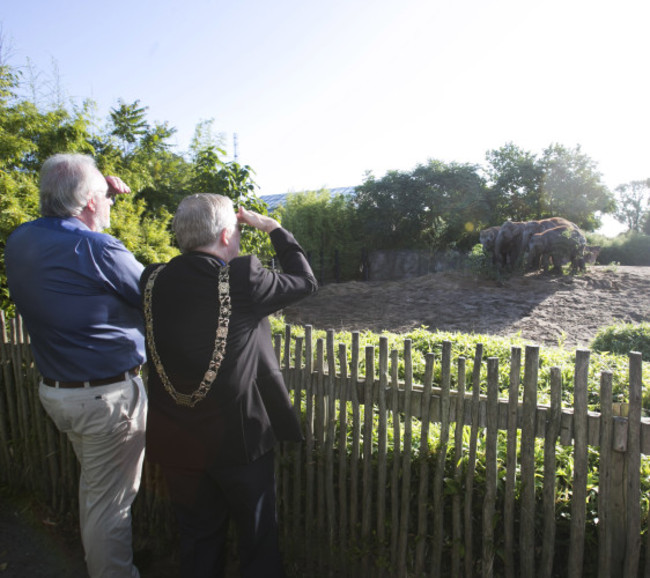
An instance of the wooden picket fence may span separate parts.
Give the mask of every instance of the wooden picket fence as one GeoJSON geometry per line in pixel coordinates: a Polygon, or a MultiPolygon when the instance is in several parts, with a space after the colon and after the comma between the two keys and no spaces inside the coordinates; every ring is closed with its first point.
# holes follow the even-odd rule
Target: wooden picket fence
{"type": "MultiPolygon", "coordinates": [[[[603,371],[600,382],[601,414],[587,411],[588,350],[576,350],[573,408],[562,407],[560,369],[550,369],[551,403],[545,406],[537,402],[539,348],[531,346],[511,350],[508,398],[500,398],[498,359],[483,359],[482,345],[476,347],[471,375],[466,375],[466,358],[452,359],[450,342],[443,342],[440,359],[428,353],[423,383],[414,383],[411,344],[407,339],[403,351],[389,351],[387,338],[380,338],[379,347],[361,347],[359,333],[353,333],[350,351],[329,331],[325,339],[313,339],[310,327],[294,338],[288,325],[283,336],[276,336],[275,348],[306,435],[304,444],[282,444],[276,454],[278,505],[283,547],[291,576],[373,576],[419,577],[650,576],[650,562],[646,514],[641,495],[641,464],[650,453],[650,422],[641,416],[642,364],[640,353],[630,353],[628,406],[621,413],[612,400],[612,374],[603,371]],[[559,512],[559,479],[569,476],[570,507],[559,512]],[[558,471],[558,452],[570,452],[571,471],[558,471]],[[594,459],[598,463],[596,483],[591,477],[594,459]],[[434,383],[436,363],[441,377],[434,383]]],[[[37,398],[37,378],[26,336],[17,320],[3,320],[2,381],[0,400],[0,481],[21,486],[44,497],[58,511],[75,510],[77,467],[71,448],[44,415],[37,398]]],[[[146,463],[142,488],[134,506],[134,527],[154,531],[161,544],[174,543],[174,526],[163,484],[156,470],[146,463]]]]}

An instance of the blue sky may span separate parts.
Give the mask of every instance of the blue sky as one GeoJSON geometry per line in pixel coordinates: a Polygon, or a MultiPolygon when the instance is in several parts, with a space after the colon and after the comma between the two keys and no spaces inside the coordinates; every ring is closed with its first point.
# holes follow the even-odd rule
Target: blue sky
{"type": "Polygon", "coordinates": [[[43,82],[57,77],[65,97],[79,104],[85,97],[95,99],[102,120],[119,99],[148,106],[148,119],[176,126],[178,150],[185,150],[198,122],[214,118],[214,129],[223,133],[229,154],[233,154],[233,134],[238,133],[238,161],[253,166],[260,194],[360,185],[367,170],[380,177],[388,170],[410,170],[430,159],[483,164],[486,152],[510,142],[537,154],[554,141],[569,147],[578,146],[595,161],[608,187],[650,177],[650,129],[647,26],[650,17],[648,0],[605,2],[594,0],[334,0],[315,2],[308,0],[135,0],[93,1],[6,0],[0,15],[4,39],[12,65],[24,67],[28,58],[43,82]]]}

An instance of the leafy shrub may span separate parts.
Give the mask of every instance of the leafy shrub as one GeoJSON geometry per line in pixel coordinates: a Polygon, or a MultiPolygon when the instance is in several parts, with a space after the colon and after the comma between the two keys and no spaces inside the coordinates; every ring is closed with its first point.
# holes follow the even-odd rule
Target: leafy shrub
{"type": "Polygon", "coordinates": [[[352,199],[341,194],[332,196],[326,189],[313,191],[288,195],[286,205],[278,210],[282,225],[294,234],[307,254],[316,275],[320,283],[355,280],[359,278],[363,248],[368,246],[359,233],[360,227],[352,199]]]}
{"type": "MultiPolygon", "coordinates": [[[[443,341],[451,341],[452,366],[455,367],[459,356],[467,358],[466,368],[468,379],[473,370],[473,362],[477,344],[483,344],[483,361],[495,356],[499,361],[500,397],[508,397],[510,364],[513,347],[521,348],[522,373],[524,368],[525,346],[533,344],[517,335],[507,337],[479,334],[442,331],[430,331],[424,326],[402,334],[384,332],[380,334],[367,331],[359,332],[360,349],[370,345],[375,347],[375,364],[377,368],[379,337],[387,338],[389,351],[394,349],[403,352],[405,339],[411,340],[412,350],[413,378],[416,383],[423,383],[426,353],[433,352],[437,360],[434,369],[434,382],[439,383],[441,370],[439,361],[441,354],[443,341]]],[[[603,371],[611,371],[613,384],[613,402],[627,402],[629,394],[629,368],[628,353],[632,350],[641,351],[635,342],[635,347],[621,345],[621,353],[593,348],[590,356],[588,386],[588,404],[591,411],[600,411],[600,376],[603,371]]],[[[575,351],[566,349],[560,344],[556,347],[539,347],[538,403],[550,403],[550,375],[552,367],[560,367],[562,379],[562,400],[564,407],[571,407],[573,403],[575,360],[575,351]]],[[[337,343],[346,345],[349,362],[351,358],[352,332],[335,332],[334,338],[337,343]]],[[[272,316],[271,321],[273,334],[285,335],[285,324],[282,316],[272,316]]],[[[326,338],[326,330],[314,329],[312,333],[313,342],[326,338]]],[[[650,391],[646,389],[643,394],[642,404],[646,410],[650,410],[650,391]]],[[[304,327],[294,325],[291,330],[292,339],[298,336],[304,336],[304,327]]],[[[650,365],[643,364],[643,383],[650,383],[650,365]]],[[[486,393],[486,367],[481,370],[481,392],[486,393]]],[[[398,372],[401,380],[404,376],[404,359],[400,354],[398,372]]],[[[362,353],[359,365],[361,375],[365,374],[365,361],[362,353]]],[[[452,369],[452,389],[456,387],[457,372],[452,369]]]]}
{"type": "Polygon", "coordinates": [[[628,233],[617,236],[613,239],[602,238],[600,243],[601,248],[598,258],[598,263],[605,264],[616,262],[621,265],[634,266],[650,266],[650,236],[637,233],[628,233]]]}
{"type": "Polygon", "coordinates": [[[500,276],[497,268],[492,262],[492,256],[486,252],[480,243],[474,246],[470,252],[467,259],[468,269],[476,276],[488,279],[496,279],[500,276]]]}
{"type": "Polygon", "coordinates": [[[598,332],[591,345],[592,350],[600,352],[607,352],[620,355],[626,355],[632,351],[641,352],[643,361],[650,361],[650,323],[645,322],[640,324],[617,324],[602,328],[598,332]]]}

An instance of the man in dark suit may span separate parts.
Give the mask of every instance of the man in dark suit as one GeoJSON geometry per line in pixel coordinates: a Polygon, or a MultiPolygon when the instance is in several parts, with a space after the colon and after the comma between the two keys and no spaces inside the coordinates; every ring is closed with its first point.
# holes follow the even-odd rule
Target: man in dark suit
{"type": "Polygon", "coordinates": [[[302,433],[290,401],[273,348],[268,315],[317,291],[317,283],[303,251],[291,234],[274,219],[240,208],[236,214],[229,198],[212,194],[199,194],[184,198],[174,216],[174,229],[182,254],[165,265],[147,266],[141,278],[145,315],[148,358],[149,417],[147,427],[147,459],[160,465],[169,488],[181,535],[181,570],[183,578],[221,576],[225,565],[225,541],[229,517],[236,523],[242,577],[284,577],[278,543],[273,462],[273,448],[277,440],[301,441],[302,433]],[[270,271],[254,256],[239,257],[240,224],[248,225],[269,234],[283,272],[270,271]]]}

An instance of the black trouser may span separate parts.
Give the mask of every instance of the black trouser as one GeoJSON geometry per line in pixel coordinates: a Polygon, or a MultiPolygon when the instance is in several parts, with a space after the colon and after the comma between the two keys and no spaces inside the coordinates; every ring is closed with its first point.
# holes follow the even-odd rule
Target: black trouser
{"type": "Polygon", "coordinates": [[[274,455],[272,450],[251,464],[214,468],[207,471],[181,470],[164,467],[163,472],[168,484],[172,503],[179,525],[182,578],[214,578],[223,576],[226,563],[226,541],[229,518],[235,523],[242,576],[252,578],[282,578],[284,574],[279,547],[276,508],[274,465],[274,455]]]}

